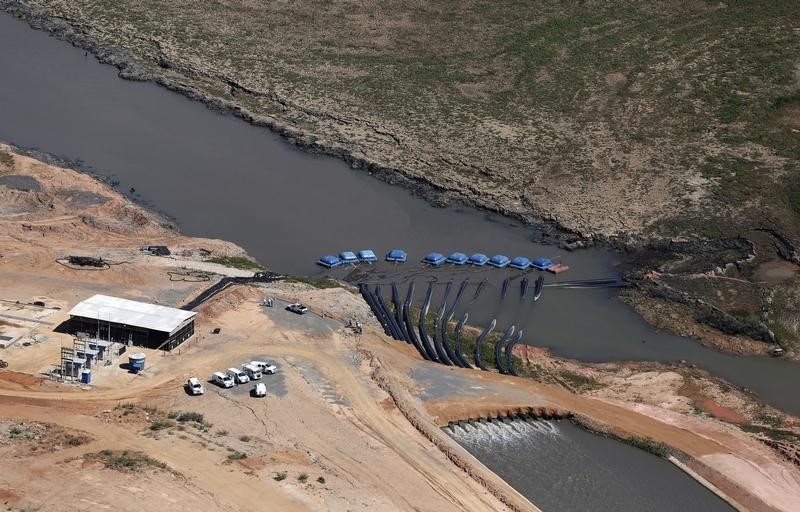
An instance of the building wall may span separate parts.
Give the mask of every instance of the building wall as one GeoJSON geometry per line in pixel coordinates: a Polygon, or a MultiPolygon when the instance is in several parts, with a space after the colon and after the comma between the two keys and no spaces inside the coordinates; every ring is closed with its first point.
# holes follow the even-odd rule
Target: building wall
{"type": "Polygon", "coordinates": [[[168,332],[156,331],[123,324],[105,322],[83,317],[71,317],[67,329],[69,333],[85,332],[98,339],[109,340],[120,343],[151,348],[157,348],[161,346],[164,350],[171,350],[194,334],[194,324],[193,320],[170,337],[168,332]]]}

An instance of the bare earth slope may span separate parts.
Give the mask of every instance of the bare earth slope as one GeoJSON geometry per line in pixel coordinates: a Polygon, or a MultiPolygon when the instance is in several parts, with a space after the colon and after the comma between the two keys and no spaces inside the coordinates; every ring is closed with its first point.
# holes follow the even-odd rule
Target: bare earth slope
{"type": "Polygon", "coordinates": [[[584,235],[727,235],[744,225],[773,224],[797,237],[800,188],[797,184],[800,137],[800,14],[794,1],[673,2],[427,2],[265,2],[253,1],[181,2],[173,0],[30,0],[105,47],[130,51],[109,59],[118,63],[131,58],[136,64],[123,71],[128,77],[161,75],[241,107],[263,121],[289,131],[304,144],[388,169],[391,174],[423,179],[451,196],[519,215],[549,218],[584,235]]]}

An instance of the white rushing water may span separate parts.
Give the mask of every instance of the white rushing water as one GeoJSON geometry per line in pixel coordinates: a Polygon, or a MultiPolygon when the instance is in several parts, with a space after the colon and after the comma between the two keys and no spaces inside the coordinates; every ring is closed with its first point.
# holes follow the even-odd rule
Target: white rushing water
{"type": "Polygon", "coordinates": [[[590,511],[637,512],[700,511],[704,512],[731,511],[730,507],[667,461],[622,443],[588,433],[567,422],[517,420],[504,422],[479,422],[444,428],[446,432],[488,467],[546,512],[590,511]]]}

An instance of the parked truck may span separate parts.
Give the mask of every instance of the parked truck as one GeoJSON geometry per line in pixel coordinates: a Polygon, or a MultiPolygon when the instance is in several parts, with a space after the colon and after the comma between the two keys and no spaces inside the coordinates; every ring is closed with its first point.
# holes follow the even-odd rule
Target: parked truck
{"type": "Polygon", "coordinates": [[[225,374],[221,372],[215,372],[212,376],[212,382],[213,382],[221,387],[226,388],[230,388],[234,386],[234,382],[233,378],[229,375],[225,374]]]}
{"type": "Polygon", "coordinates": [[[235,384],[244,384],[250,381],[249,377],[243,371],[236,368],[229,368],[227,371],[228,375],[232,378],[235,384]]]}
{"type": "Polygon", "coordinates": [[[260,368],[256,366],[249,364],[242,365],[242,369],[251,381],[260,380],[262,377],[262,373],[260,368]]]}

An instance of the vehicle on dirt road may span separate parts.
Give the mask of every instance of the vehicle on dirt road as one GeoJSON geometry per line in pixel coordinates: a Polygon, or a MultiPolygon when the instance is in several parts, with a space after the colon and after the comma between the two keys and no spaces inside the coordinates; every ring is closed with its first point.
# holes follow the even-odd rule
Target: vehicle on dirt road
{"type": "Polygon", "coordinates": [[[242,369],[247,375],[251,381],[258,380],[262,379],[262,373],[260,368],[256,366],[249,364],[243,364],[242,369]]]}
{"type": "Polygon", "coordinates": [[[196,377],[190,377],[187,382],[186,387],[190,395],[196,396],[204,394],[204,387],[196,377]]]}
{"type": "Polygon", "coordinates": [[[265,384],[263,383],[257,383],[253,388],[251,392],[251,394],[255,397],[262,397],[266,396],[267,389],[265,384]]]}
{"type": "Polygon", "coordinates": [[[213,382],[221,387],[226,388],[230,388],[234,386],[234,381],[232,377],[228,375],[221,372],[215,372],[212,376],[212,382],[213,382]]]}
{"type": "Polygon", "coordinates": [[[242,384],[246,383],[250,381],[249,377],[241,370],[234,368],[229,368],[227,371],[228,375],[233,379],[235,384],[242,384]]]}
{"type": "Polygon", "coordinates": [[[253,360],[255,361],[250,361],[249,366],[253,366],[259,368],[262,373],[271,375],[277,371],[277,366],[273,363],[265,361],[261,361],[253,360]]]}
{"type": "Polygon", "coordinates": [[[297,314],[302,315],[306,314],[308,312],[308,308],[305,306],[299,303],[293,303],[286,306],[287,310],[297,314]]]}

